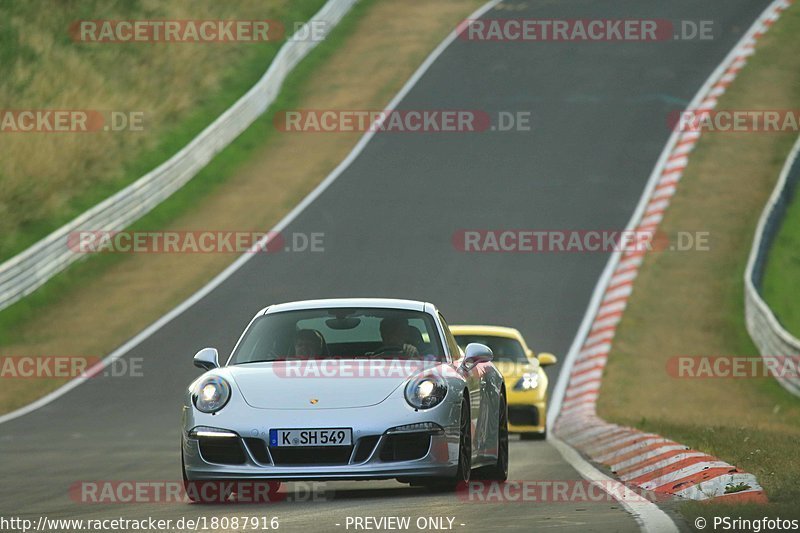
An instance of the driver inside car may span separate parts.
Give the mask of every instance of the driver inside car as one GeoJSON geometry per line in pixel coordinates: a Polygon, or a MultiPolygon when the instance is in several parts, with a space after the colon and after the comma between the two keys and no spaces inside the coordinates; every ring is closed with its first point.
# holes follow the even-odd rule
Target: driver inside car
{"type": "Polygon", "coordinates": [[[296,333],[294,345],[294,351],[296,356],[307,357],[315,357],[327,355],[326,343],[323,336],[319,331],[312,329],[302,329],[296,333]]]}
{"type": "Polygon", "coordinates": [[[415,346],[409,343],[409,330],[410,326],[407,320],[402,318],[391,317],[382,319],[380,326],[380,332],[382,344],[373,354],[385,353],[402,355],[405,358],[419,358],[419,351],[415,346]]]}

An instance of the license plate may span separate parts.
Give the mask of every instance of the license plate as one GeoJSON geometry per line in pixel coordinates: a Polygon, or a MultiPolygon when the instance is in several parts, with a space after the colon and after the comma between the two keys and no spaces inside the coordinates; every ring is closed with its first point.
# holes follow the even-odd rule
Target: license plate
{"type": "Polygon", "coordinates": [[[347,446],[352,444],[352,429],[348,428],[335,428],[331,429],[270,429],[270,447],[309,447],[332,446],[347,446]]]}

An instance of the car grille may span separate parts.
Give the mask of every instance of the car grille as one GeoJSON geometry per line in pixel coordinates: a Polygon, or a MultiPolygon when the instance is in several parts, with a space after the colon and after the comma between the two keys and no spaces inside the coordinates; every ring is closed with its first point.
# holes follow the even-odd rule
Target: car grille
{"type": "Polygon", "coordinates": [[[355,463],[361,463],[367,460],[373,451],[379,439],[379,436],[366,436],[359,439],[353,461],[355,463]]]}
{"type": "Polygon", "coordinates": [[[217,437],[203,438],[199,439],[199,446],[200,454],[206,462],[222,464],[243,464],[247,461],[245,454],[240,438],[221,438],[217,437]]]}
{"type": "Polygon", "coordinates": [[[266,442],[260,438],[244,438],[245,443],[252,456],[258,463],[265,464],[271,464],[271,460],[267,449],[266,442]]]}
{"type": "Polygon", "coordinates": [[[274,465],[339,465],[348,464],[350,458],[353,450],[353,446],[327,446],[323,447],[270,447],[269,452],[272,457],[274,465]]]}
{"type": "MultiPolygon", "coordinates": [[[[350,463],[351,455],[353,464],[363,463],[370,457],[379,441],[381,436],[364,436],[358,440],[356,446],[294,447],[268,447],[266,442],[260,438],[198,438],[201,455],[205,461],[212,463],[237,465],[246,463],[245,446],[257,463],[267,465],[345,465],[350,463]]],[[[408,461],[422,458],[430,451],[431,435],[425,432],[403,434],[387,435],[379,451],[380,461],[387,462],[408,461]]]]}
{"type": "Polygon", "coordinates": [[[514,406],[508,405],[508,412],[509,422],[514,425],[527,426],[539,426],[539,412],[537,408],[533,406],[514,406]]]}
{"type": "Polygon", "coordinates": [[[412,433],[388,435],[384,441],[380,451],[380,460],[385,462],[406,461],[419,459],[423,457],[427,454],[430,447],[431,437],[430,433],[412,433]]]}

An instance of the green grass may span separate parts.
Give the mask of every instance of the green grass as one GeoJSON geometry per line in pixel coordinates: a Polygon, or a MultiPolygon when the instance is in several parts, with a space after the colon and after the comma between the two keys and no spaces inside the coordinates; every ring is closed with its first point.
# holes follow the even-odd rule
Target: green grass
{"type": "Polygon", "coordinates": [[[762,289],[762,293],[765,300],[779,319],[783,326],[796,337],[800,337],[800,197],[795,193],[793,198],[790,202],[771,248],[768,253],[762,289]]]}
{"type": "MultiPolygon", "coordinates": [[[[277,133],[273,124],[277,110],[295,108],[298,90],[305,83],[316,68],[325,61],[341,46],[348,34],[375,0],[363,0],[357,4],[320,44],[304,59],[286,79],[282,90],[269,110],[227,147],[223,150],[194,178],[181,189],[144,217],[131,226],[130,230],[152,230],[166,225],[191,209],[200,200],[210,194],[249,159],[256,150],[261,149],[277,133]]],[[[16,342],[15,326],[35,316],[39,311],[69,292],[89,281],[118,261],[125,261],[125,254],[93,254],[85,260],[75,263],[28,297],[0,312],[0,346],[16,342]]]]}

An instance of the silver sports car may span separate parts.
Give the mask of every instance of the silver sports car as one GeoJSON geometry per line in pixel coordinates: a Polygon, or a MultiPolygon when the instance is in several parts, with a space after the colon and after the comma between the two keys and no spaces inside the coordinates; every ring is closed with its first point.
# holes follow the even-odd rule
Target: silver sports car
{"type": "Polygon", "coordinates": [[[507,406],[503,378],[491,362],[493,352],[482,344],[471,344],[461,351],[440,312],[430,303],[389,299],[329,299],[272,305],[258,312],[239,339],[226,363],[220,366],[217,349],[205,348],[194,357],[195,365],[208,370],[187,388],[183,410],[182,463],[186,485],[201,481],[390,479],[440,489],[452,489],[474,477],[505,481],[508,468],[507,406]]]}

